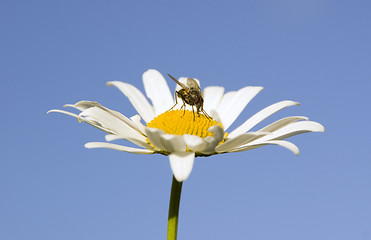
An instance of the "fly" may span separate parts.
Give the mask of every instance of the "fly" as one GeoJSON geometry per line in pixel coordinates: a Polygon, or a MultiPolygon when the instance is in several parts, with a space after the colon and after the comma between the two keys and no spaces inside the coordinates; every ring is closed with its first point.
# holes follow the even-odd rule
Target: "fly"
{"type": "Polygon", "coordinates": [[[185,108],[186,104],[190,105],[192,108],[194,119],[192,120],[195,120],[194,106],[196,107],[198,116],[200,116],[200,112],[202,112],[208,119],[212,119],[206,112],[203,108],[204,99],[203,99],[202,95],[201,90],[196,80],[192,78],[188,78],[187,81],[186,85],[180,82],[169,74],[167,75],[180,86],[181,86],[181,90],[175,91],[175,99],[176,103],[175,104],[170,110],[172,110],[177,104],[177,97],[181,98],[183,102],[183,104],[181,108],[180,109],[184,108],[184,114],[185,112],[185,108]]]}

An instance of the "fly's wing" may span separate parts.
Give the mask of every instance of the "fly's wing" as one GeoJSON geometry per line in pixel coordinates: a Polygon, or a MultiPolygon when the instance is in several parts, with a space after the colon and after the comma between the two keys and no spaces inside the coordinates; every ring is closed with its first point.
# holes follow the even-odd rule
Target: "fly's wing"
{"type": "Polygon", "coordinates": [[[180,82],[179,81],[169,74],[167,75],[180,86],[184,89],[188,91],[189,91],[189,87],[184,84],[180,82]]]}
{"type": "Polygon", "coordinates": [[[200,88],[196,80],[192,78],[188,78],[187,80],[187,84],[189,88],[193,88],[200,91],[201,92],[200,88]]]}

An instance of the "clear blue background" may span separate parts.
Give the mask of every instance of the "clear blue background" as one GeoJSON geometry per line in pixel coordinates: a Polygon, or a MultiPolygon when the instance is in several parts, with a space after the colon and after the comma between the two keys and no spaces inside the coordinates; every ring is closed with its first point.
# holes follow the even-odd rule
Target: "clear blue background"
{"type": "MultiPolygon", "coordinates": [[[[144,91],[140,75],[150,67],[177,76],[197,77],[203,86],[220,85],[231,91],[249,85],[266,87],[241,115],[231,129],[239,125],[257,111],[275,102],[288,99],[301,102],[302,106],[288,108],[262,122],[259,127],[285,116],[304,115],[325,125],[327,132],[300,135],[289,139],[300,147],[301,153],[298,157],[284,148],[269,146],[246,152],[197,159],[191,177],[184,183],[180,214],[179,239],[252,239],[256,240],[371,239],[371,158],[370,154],[371,6],[371,1],[307,1],[301,0],[223,1],[0,1],[0,99],[2,104],[0,150],[0,239],[12,240],[29,239],[45,240],[118,239],[165,239],[169,194],[172,176],[167,157],[159,155],[144,156],[103,149],[84,149],[83,144],[90,141],[104,141],[104,133],[63,114],[46,114],[47,110],[82,100],[92,100],[130,116],[137,114],[130,103],[117,89],[104,86],[107,81],[118,80],[128,82],[144,91]]],[[[168,79],[172,90],[176,85],[168,79]]]]}

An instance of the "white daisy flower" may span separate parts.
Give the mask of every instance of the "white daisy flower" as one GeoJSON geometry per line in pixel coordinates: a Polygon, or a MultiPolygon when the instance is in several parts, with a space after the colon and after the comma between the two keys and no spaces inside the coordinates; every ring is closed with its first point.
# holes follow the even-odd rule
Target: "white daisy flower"
{"type": "MultiPolygon", "coordinates": [[[[258,112],[248,119],[240,126],[229,132],[228,129],[247,105],[263,88],[249,86],[236,91],[224,93],[224,88],[217,86],[206,87],[203,91],[204,109],[213,119],[209,118],[202,114],[196,114],[189,110],[190,106],[186,106],[187,110],[181,109],[182,101],[178,99],[178,104],[173,110],[169,111],[175,101],[164,77],[156,70],[150,69],[143,74],[143,81],[146,94],[152,103],[151,105],[147,99],[137,88],[130,84],[118,81],[108,82],[107,86],[116,86],[130,101],[139,114],[129,118],[116,111],[108,109],[96,102],[86,101],[81,101],[75,104],[68,104],[64,106],[75,108],[81,112],[77,114],[66,111],[53,109],[48,112],[59,112],[75,117],[81,122],[85,122],[108,133],[105,141],[110,141],[118,139],[126,139],[142,148],[136,148],[105,142],[92,142],[85,144],[85,148],[107,148],[127,152],[141,154],[152,154],[157,153],[169,156],[170,164],[174,176],[178,182],[186,181],[193,169],[194,157],[244,151],[270,144],[278,145],[287,148],[297,155],[299,151],[298,147],[292,143],[282,139],[306,132],[324,132],[324,127],[317,122],[309,121],[307,117],[299,116],[292,116],[284,118],[272,123],[265,127],[256,131],[250,131],[254,126],[281,109],[300,104],[293,101],[282,101],[271,105],[258,112]],[[141,124],[142,118],[146,125],[141,124]]],[[[179,78],[180,82],[185,83],[188,78],[179,78]]],[[[177,86],[178,91],[181,86],[177,86]]]]}

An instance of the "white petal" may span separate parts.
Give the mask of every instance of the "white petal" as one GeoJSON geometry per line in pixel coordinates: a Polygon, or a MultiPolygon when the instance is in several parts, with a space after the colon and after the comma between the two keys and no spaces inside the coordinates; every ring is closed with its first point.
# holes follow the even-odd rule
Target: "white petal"
{"type": "Polygon", "coordinates": [[[103,106],[96,102],[88,101],[81,101],[73,105],[69,104],[66,104],[65,107],[73,107],[80,110],[81,111],[87,110],[87,109],[95,107],[99,108],[105,111],[109,114],[119,119],[125,123],[132,128],[136,130],[141,133],[141,132],[135,124],[128,118],[119,112],[109,109],[103,106]]]}
{"type": "Polygon", "coordinates": [[[209,114],[212,109],[216,109],[220,102],[223,96],[224,90],[224,88],[223,87],[215,86],[209,86],[211,87],[206,87],[203,91],[203,95],[204,103],[203,107],[205,111],[209,114]]]}
{"type": "Polygon", "coordinates": [[[102,106],[98,103],[93,101],[89,101],[84,100],[80,101],[75,104],[65,104],[64,107],[72,107],[77,109],[81,111],[83,111],[89,108],[93,107],[97,107],[102,106]]]}
{"type": "Polygon", "coordinates": [[[209,144],[200,137],[199,136],[191,135],[185,134],[187,135],[183,135],[183,137],[186,143],[188,149],[189,149],[194,152],[203,152],[207,150],[205,149],[209,149],[209,144]]]}
{"type": "Polygon", "coordinates": [[[194,162],[195,153],[193,152],[175,152],[169,155],[169,157],[170,165],[175,178],[178,182],[182,182],[186,180],[189,176],[192,170],[194,162]]]}
{"type": "Polygon", "coordinates": [[[228,152],[229,150],[237,148],[254,140],[259,137],[266,135],[268,133],[260,132],[251,132],[243,134],[242,134],[234,138],[228,140],[222,144],[217,146],[216,148],[216,152],[220,153],[223,152],[228,152]]]}
{"type": "Polygon", "coordinates": [[[145,141],[145,137],[139,133],[136,129],[134,129],[130,126],[120,119],[116,117],[116,115],[103,109],[96,107],[92,107],[85,110],[79,114],[81,120],[87,120],[87,122],[96,126],[100,126],[106,129],[109,129],[113,131],[124,138],[138,138],[138,140],[145,141]]]}
{"type": "Polygon", "coordinates": [[[148,138],[152,145],[156,147],[156,148],[162,150],[160,149],[165,150],[165,146],[161,140],[161,136],[165,134],[165,132],[159,129],[155,128],[149,128],[147,127],[145,131],[146,134],[148,138]]]}
{"type": "Polygon", "coordinates": [[[129,119],[131,119],[131,120],[138,128],[144,135],[145,132],[145,127],[141,122],[141,117],[139,115],[135,115],[129,119]]]}
{"type": "Polygon", "coordinates": [[[184,140],[182,136],[164,133],[162,130],[154,128],[146,128],[146,133],[150,141],[156,148],[168,151],[169,152],[185,151],[186,149],[186,145],[184,140]]]}
{"type": "Polygon", "coordinates": [[[208,129],[208,131],[213,133],[213,136],[209,136],[205,138],[203,138],[203,141],[206,142],[206,148],[199,152],[206,154],[210,154],[215,153],[215,147],[222,141],[224,136],[224,132],[222,128],[218,125],[214,125],[208,129]]]}
{"type": "Polygon", "coordinates": [[[115,144],[102,142],[90,142],[85,144],[85,147],[90,149],[91,148],[106,148],[116,150],[133,153],[140,154],[150,154],[154,153],[153,151],[146,149],[141,149],[123,146],[115,144]]]}
{"type": "Polygon", "coordinates": [[[143,94],[137,88],[130,84],[122,82],[117,81],[113,81],[106,84],[109,86],[115,86],[125,95],[126,95],[136,110],[142,117],[147,123],[153,119],[155,115],[152,107],[147,100],[143,94]]]}
{"type": "Polygon", "coordinates": [[[240,114],[246,106],[263,88],[261,87],[246,87],[234,92],[229,92],[225,94],[217,108],[217,111],[221,119],[225,130],[227,130],[240,114]]]}
{"type": "Polygon", "coordinates": [[[308,118],[307,117],[297,116],[293,116],[289,117],[283,118],[273,123],[272,123],[265,127],[257,131],[260,132],[273,132],[285,126],[297,121],[304,120],[308,120],[308,118]]]}
{"type": "Polygon", "coordinates": [[[286,138],[299,134],[309,132],[323,132],[325,131],[324,127],[320,124],[316,122],[310,121],[298,121],[300,122],[295,122],[283,127],[272,133],[257,140],[256,141],[277,140],[285,139],[286,138]]]}
{"type": "Polygon", "coordinates": [[[208,131],[213,133],[213,137],[217,142],[218,143],[222,141],[224,137],[224,132],[223,128],[218,125],[213,125],[215,126],[211,126],[208,130],[208,131]]]}
{"type": "Polygon", "coordinates": [[[79,117],[78,115],[67,111],[55,109],[51,109],[53,110],[50,110],[46,113],[56,112],[61,113],[74,117],[79,118],[79,117]]]}
{"type": "Polygon", "coordinates": [[[184,140],[182,136],[170,134],[165,134],[161,136],[161,140],[165,146],[165,150],[169,151],[170,152],[179,152],[186,151],[186,145],[184,140]]]}
{"type": "Polygon", "coordinates": [[[138,139],[129,138],[125,138],[119,135],[113,134],[108,134],[105,136],[105,140],[109,142],[112,141],[116,140],[123,139],[130,141],[144,148],[149,149],[153,149],[153,147],[146,142],[140,141],[136,140],[138,139]]]}
{"type": "MultiPolygon", "coordinates": [[[[149,147],[145,136],[138,130],[136,125],[130,120],[126,117],[120,113],[113,111],[102,106],[96,103],[91,103],[98,107],[91,107],[81,112],[78,119],[87,123],[104,131],[112,134],[117,135],[121,138],[125,139],[145,148],[149,147]]],[[[78,103],[74,105],[77,108],[84,108],[78,103]]],[[[88,104],[87,102],[82,104],[88,104]]]]}
{"type": "Polygon", "coordinates": [[[269,141],[266,143],[271,144],[275,144],[286,148],[294,153],[295,155],[299,155],[300,152],[298,147],[294,144],[290,142],[281,140],[277,140],[273,141],[269,141]]]}
{"type": "Polygon", "coordinates": [[[271,105],[267,107],[255,114],[246,121],[240,126],[230,133],[228,137],[233,138],[248,131],[252,128],[257,124],[276,112],[286,107],[295,105],[299,105],[299,103],[286,100],[288,101],[282,101],[271,105]]]}
{"type": "MultiPolygon", "coordinates": [[[[66,111],[62,110],[54,109],[49,111],[46,113],[55,112],[61,113],[77,118],[79,122],[81,122],[83,121],[101,130],[112,134],[116,134],[117,133],[112,130],[104,127],[96,121],[91,119],[92,118],[86,119],[88,118],[80,118],[80,116],[76,114],[66,111]]],[[[72,106],[74,107],[74,105],[69,105],[72,106]]]]}
{"type": "Polygon", "coordinates": [[[74,107],[74,104],[65,104],[64,107],[74,107]]]}
{"type": "MultiPolygon", "coordinates": [[[[47,112],[57,112],[69,115],[73,117],[76,117],[79,121],[83,121],[103,131],[110,133],[112,133],[106,136],[107,141],[110,141],[118,139],[125,139],[145,148],[151,148],[151,146],[146,143],[145,137],[132,129],[124,123],[116,119],[115,123],[106,123],[110,121],[106,119],[107,117],[97,117],[98,114],[92,112],[100,111],[106,116],[111,114],[108,110],[108,112],[104,110],[97,107],[91,107],[81,113],[80,116],[66,111],[60,110],[51,110],[47,112]],[[114,128],[122,130],[126,130],[124,132],[129,134],[123,135],[119,135],[121,131],[116,131],[114,128]],[[119,122],[117,125],[117,121],[119,122]]],[[[81,106],[70,105],[70,106],[81,109],[86,109],[85,107],[81,106]]],[[[115,120],[115,116],[109,116],[108,118],[111,118],[115,120]]]]}
{"type": "Polygon", "coordinates": [[[121,139],[123,138],[119,136],[114,134],[109,134],[105,135],[105,140],[109,142],[112,141],[120,139],[121,139]]]}
{"type": "Polygon", "coordinates": [[[299,150],[297,146],[291,142],[279,140],[275,140],[277,141],[267,141],[256,144],[252,144],[252,143],[245,145],[245,146],[230,150],[229,152],[238,152],[245,151],[253,149],[267,145],[272,144],[281,146],[286,148],[290,150],[295,154],[297,155],[299,154],[299,150]]]}
{"type": "Polygon", "coordinates": [[[214,137],[210,136],[203,138],[193,135],[183,135],[184,138],[187,146],[188,148],[189,149],[194,152],[206,154],[211,154],[215,153],[215,147],[217,146],[218,142],[214,137]]]}
{"type": "Polygon", "coordinates": [[[216,125],[209,128],[208,131],[212,132],[214,136],[209,136],[205,138],[202,138],[198,136],[186,134],[182,136],[185,142],[187,148],[194,152],[197,152],[206,154],[210,154],[215,153],[215,148],[218,144],[219,142],[223,140],[224,135],[224,131],[223,130],[219,125],[216,125]]]}
{"type": "Polygon", "coordinates": [[[207,113],[211,116],[213,120],[215,120],[220,123],[221,123],[221,117],[220,119],[219,115],[216,110],[213,109],[208,112],[207,113]]]}
{"type": "Polygon", "coordinates": [[[149,69],[142,75],[145,90],[147,96],[151,99],[153,106],[155,114],[158,115],[170,109],[174,103],[173,98],[167,83],[165,79],[161,73],[153,69],[149,69]]]}
{"type": "Polygon", "coordinates": [[[107,111],[108,110],[116,117],[118,118],[124,122],[129,126],[137,131],[141,134],[143,135],[145,133],[141,131],[136,122],[134,122],[119,112],[111,110],[110,110],[106,108],[105,110],[107,111]]]}

